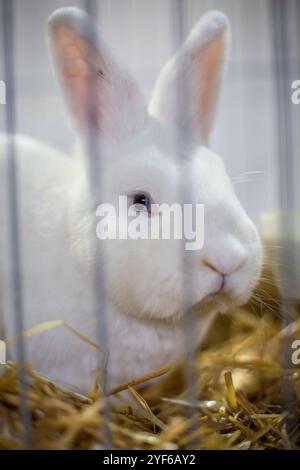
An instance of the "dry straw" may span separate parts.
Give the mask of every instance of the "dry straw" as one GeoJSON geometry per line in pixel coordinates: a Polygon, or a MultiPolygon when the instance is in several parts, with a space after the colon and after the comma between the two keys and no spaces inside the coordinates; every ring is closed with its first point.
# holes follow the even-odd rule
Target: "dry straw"
{"type": "MultiPolygon", "coordinates": [[[[197,360],[199,374],[198,387],[198,402],[189,403],[184,389],[182,372],[184,364],[173,370],[168,366],[115,388],[111,392],[114,396],[109,425],[115,447],[121,449],[185,449],[192,443],[202,449],[292,449],[300,445],[299,419],[300,389],[300,368],[291,364],[282,368],[282,347],[291,332],[300,339],[300,320],[287,329],[282,329],[279,312],[278,294],[274,290],[267,292],[264,285],[264,296],[257,292],[249,306],[237,309],[217,319],[197,360]],[[295,394],[294,402],[286,409],[282,399],[282,387],[283,377],[288,381],[295,394]],[[192,419],[187,417],[187,408],[193,408],[192,419]],[[127,389],[131,393],[131,400],[121,392],[127,389]],[[293,427],[288,426],[291,411],[293,414],[293,427]]],[[[80,449],[101,448],[102,397],[98,386],[86,397],[63,388],[36,373],[28,366],[30,380],[29,393],[29,405],[32,416],[33,432],[33,446],[37,449],[80,449]]],[[[19,449],[23,447],[20,414],[19,381],[17,364],[10,363],[0,369],[0,449],[19,449]]],[[[62,327],[61,323],[51,327],[62,327]]]]}

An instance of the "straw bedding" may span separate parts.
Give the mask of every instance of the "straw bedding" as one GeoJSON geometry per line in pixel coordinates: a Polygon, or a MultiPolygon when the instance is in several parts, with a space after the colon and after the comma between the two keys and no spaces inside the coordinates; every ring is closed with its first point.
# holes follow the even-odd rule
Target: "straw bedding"
{"type": "MultiPolygon", "coordinates": [[[[293,449],[300,445],[299,417],[300,399],[300,367],[293,365],[288,355],[293,339],[300,338],[300,307],[294,321],[288,328],[283,328],[280,316],[281,309],[277,289],[269,283],[260,285],[249,305],[232,311],[218,318],[197,357],[198,380],[196,390],[197,400],[192,401],[183,384],[184,364],[167,374],[169,367],[153,372],[152,377],[160,376],[160,380],[148,383],[149,377],[141,377],[126,388],[132,396],[130,401],[116,390],[110,413],[104,412],[104,404],[99,387],[95,386],[88,398],[60,387],[37,374],[28,366],[29,388],[29,407],[32,420],[32,446],[36,449],[93,449],[105,446],[104,438],[110,437],[114,447],[121,449],[182,449],[189,448],[212,449],[293,449]],[[287,359],[283,365],[283,348],[288,352],[287,359]],[[136,382],[143,383],[144,389],[136,388],[136,382]]],[[[0,449],[23,449],[18,370],[16,364],[10,363],[0,369],[0,449]]]]}

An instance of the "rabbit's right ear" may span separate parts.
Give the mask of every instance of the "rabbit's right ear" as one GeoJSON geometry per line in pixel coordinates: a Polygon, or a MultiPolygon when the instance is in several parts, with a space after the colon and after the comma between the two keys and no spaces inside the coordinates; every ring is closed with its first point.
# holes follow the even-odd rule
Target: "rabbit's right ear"
{"type": "Polygon", "coordinates": [[[219,11],[212,11],[204,15],[196,25],[179,51],[167,64],[163,69],[158,79],[150,105],[150,112],[159,119],[178,128],[191,138],[207,143],[213,124],[221,82],[229,35],[229,23],[227,17],[219,11]]]}
{"type": "Polygon", "coordinates": [[[127,72],[117,64],[104,43],[100,38],[91,18],[82,10],[75,8],[64,8],[54,12],[48,22],[49,45],[57,75],[61,85],[66,102],[77,128],[83,133],[92,129],[109,139],[116,140],[124,140],[143,129],[147,113],[146,105],[137,85],[127,72]]]}

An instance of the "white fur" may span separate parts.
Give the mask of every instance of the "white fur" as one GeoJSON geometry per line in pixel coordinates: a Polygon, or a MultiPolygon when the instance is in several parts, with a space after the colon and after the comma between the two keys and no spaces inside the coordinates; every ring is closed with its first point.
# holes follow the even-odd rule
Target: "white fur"
{"type": "MultiPolygon", "coordinates": [[[[247,300],[260,275],[262,253],[260,240],[256,229],[237,200],[221,159],[200,142],[207,139],[202,130],[209,129],[214,99],[206,115],[193,113],[193,129],[199,126],[200,144],[187,128],[192,126],[173,119],[171,105],[162,119],[162,111],[171,79],[164,70],[161,88],[158,82],[149,114],[137,87],[126,72],[118,74],[119,67],[101,41],[83,33],[82,24],[88,25],[90,20],[77,9],[64,9],[56,12],[50,21],[50,44],[68,105],[81,135],[81,142],[77,150],[79,157],[71,159],[35,141],[21,137],[15,138],[20,184],[22,263],[24,290],[24,311],[26,328],[51,320],[61,319],[96,342],[96,323],[99,316],[93,304],[93,272],[95,253],[90,227],[95,223],[95,214],[91,209],[84,141],[86,130],[92,128],[101,147],[102,167],[102,202],[116,203],[119,194],[131,194],[135,191],[148,192],[156,203],[178,203],[178,186],[183,174],[192,175],[191,186],[193,202],[205,204],[205,244],[203,250],[193,252],[182,276],[182,245],[180,241],[152,240],[111,240],[100,243],[106,259],[103,268],[106,275],[109,361],[108,366],[109,387],[183,358],[182,319],[183,283],[194,285],[186,309],[199,303],[199,320],[195,326],[199,340],[205,333],[215,313],[226,310],[231,304],[241,304],[247,300]],[[103,66],[104,78],[99,77],[99,101],[101,120],[95,119],[84,106],[82,91],[86,85],[97,83],[88,59],[80,49],[86,40],[92,47],[92,53],[103,66]],[[85,64],[75,67],[77,81],[65,73],[64,60],[79,60],[85,64]],[[220,276],[216,270],[226,273],[226,292],[210,297],[220,288],[220,276]],[[74,45],[80,37],[80,48],[72,52],[67,37],[74,45]],[[179,160],[173,157],[179,152],[183,157],[179,160]],[[66,46],[66,57],[59,56],[66,46]],[[107,79],[111,90],[102,82],[107,79]]],[[[86,390],[92,385],[92,372],[98,365],[95,350],[63,327],[48,331],[26,341],[28,357],[38,370],[63,383],[86,390]]],[[[1,198],[0,219],[3,227],[0,240],[0,280],[1,302],[8,336],[13,333],[9,283],[10,262],[8,255],[6,164],[5,151],[6,138],[0,138],[0,193],[1,198]]],[[[211,12],[201,20],[184,47],[184,55],[200,53],[200,62],[207,63],[206,46],[226,32],[227,19],[219,12],[211,12]]],[[[221,74],[222,57],[217,57],[216,73],[221,74]]],[[[196,91],[200,89],[194,76],[196,91]]],[[[200,82],[206,74],[200,73],[200,82]]],[[[176,60],[171,67],[176,70],[176,60]]]]}

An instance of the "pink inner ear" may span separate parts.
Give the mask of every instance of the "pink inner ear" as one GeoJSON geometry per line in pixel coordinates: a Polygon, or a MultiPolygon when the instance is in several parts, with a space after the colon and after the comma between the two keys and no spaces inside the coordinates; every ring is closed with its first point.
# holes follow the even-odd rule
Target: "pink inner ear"
{"type": "Polygon", "coordinates": [[[58,25],[55,30],[55,56],[58,70],[63,83],[68,105],[76,121],[81,128],[88,126],[86,125],[100,127],[100,109],[103,114],[103,108],[107,108],[108,93],[103,90],[105,86],[100,78],[105,76],[104,67],[104,63],[95,47],[90,44],[83,38],[78,35],[69,27],[65,25],[58,25]]]}
{"type": "Polygon", "coordinates": [[[80,132],[85,133],[91,129],[95,129],[107,138],[115,140],[123,140],[141,129],[145,123],[146,107],[144,101],[135,83],[127,73],[119,67],[110,55],[106,47],[100,40],[96,45],[92,43],[69,25],[60,23],[54,26],[51,32],[52,48],[57,70],[61,81],[66,101],[75,122],[80,132]]]}
{"type": "Polygon", "coordinates": [[[104,64],[95,48],[85,40],[73,32],[74,31],[66,26],[58,26],[56,29],[55,37],[56,43],[56,53],[61,74],[66,78],[72,78],[70,77],[85,79],[93,75],[93,72],[97,72],[98,69],[104,69],[104,64]]]}
{"type": "MultiPolygon", "coordinates": [[[[202,54],[200,52],[200,59],[197,64],[195,72],[196,76],[196,80],[200,78],[201,81],[199,89],[199,95],[197,99],[197,127],[200,126],[202,132],[205,137],[209,136],[213,123],[216,105],[217,104],[220,78],[221,71],[222,67],[221,67],[224,57],[224,49],[225,33],[223,32],[206,47],[202,54]]],[[[198,58],[198,54],[193,54],[192,59],[194,61],[198,58]]]]}

